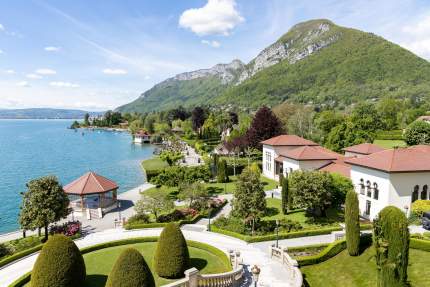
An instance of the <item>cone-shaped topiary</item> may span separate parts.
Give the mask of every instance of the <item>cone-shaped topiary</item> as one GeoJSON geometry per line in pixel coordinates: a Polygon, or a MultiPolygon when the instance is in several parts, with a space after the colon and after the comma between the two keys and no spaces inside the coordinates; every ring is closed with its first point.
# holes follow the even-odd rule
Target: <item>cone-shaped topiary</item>
{"type": "Polygon", "coordinates": [[[143,257],[137,249],[131,248],[126,248],[120,255],[116,261],[109,275],[106,285],[106,287],[155,287],[155,282],[153,276],[146,262],[143,257]]]}
{"type": "Polygon", "coordinates": [[[282,185],[281,194],[282,212],[283,214],[287,214],[288,210],[288,200],[289,186],[288,177],[284,178],[283,176],[282,178],[281,187],[282,185]]]}
{"type": "Polygon", "coordinates": [[[227,164],[226,160],[222,160],[220,161],[219,161],[217,169],[217,182],[222,183],[228,182],[227,168],[227,164]]]}
{"type": "Polygon", "coordinates": [[[347,247],[349,255],[354,256],[359,255],[360,239],[359,211],[359,203],[357,195],[355,191],[351,190],[346,194],[345,211],[345,219],[346,239],[347,247]]]}
{"type": "Polygon", "coordinates": [[[154,262],[154,268],[158,276],[165,278],[180,278],[184,276],[184,272],[189,266],[190,259],[187,245],[184,237],[178,225],[174,223],[169,223],[163,230],[159,238],[155,253],[154,262]]]}
{"type": "Polygon", "coordinates": [[[72,240],[63,235],[53,235],[44,245],[37,259],[32,272],[30,287],[50,287],[54,286],[59,287],[71,287],[82,286],[85,280],[86,274],[85,264],[80,251],[72,240]]]}
{"type": "Polygon", "coordinates": [[[400,287],[407,286],[407,275],[409,243],[409,237],[408,222],[404,213],[396,207],[392,206],[387,206],[378,214],[378,219],[374,221],[374,245],[376,252],[376,261],[378,268],[378,287],[400,287]]]}

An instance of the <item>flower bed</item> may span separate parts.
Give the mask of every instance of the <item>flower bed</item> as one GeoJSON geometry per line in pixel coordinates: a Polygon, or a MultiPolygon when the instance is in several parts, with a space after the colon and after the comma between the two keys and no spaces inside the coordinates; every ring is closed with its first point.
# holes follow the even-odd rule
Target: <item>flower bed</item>
{"type": "Polygon", "coordinates": [[[56,234],[61,234],[65,235],[69,237],[79,237],[81,234],[82,229],[82,225],[80,221],[69,221],[69,222],[59,225],[52,225],[49,232],[51,235],[56,234]]]}

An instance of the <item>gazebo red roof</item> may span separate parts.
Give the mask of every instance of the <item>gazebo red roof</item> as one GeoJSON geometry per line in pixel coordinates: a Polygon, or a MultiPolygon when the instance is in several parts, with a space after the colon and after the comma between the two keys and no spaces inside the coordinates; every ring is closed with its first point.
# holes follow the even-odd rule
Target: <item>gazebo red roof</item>
{"type": "Polygon", "coordinates": [[[79,178],[68,184],[63,187],[64,191],[68,194],[83,195],[93,194],[104,193],[114,190],[118,188],[118,186],[115,182],[97,174],[93,172],[88,172],[79,178]]]}

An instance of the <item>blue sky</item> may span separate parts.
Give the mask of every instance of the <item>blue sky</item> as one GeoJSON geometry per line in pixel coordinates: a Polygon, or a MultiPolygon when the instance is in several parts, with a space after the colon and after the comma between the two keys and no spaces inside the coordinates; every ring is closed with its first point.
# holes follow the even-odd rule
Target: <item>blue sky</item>
{"type": "Polygon", "coordinates": [[[318,18],[327,18],[340,25],[353,27],[380,35],[413,51],[424,58],[430,59],[430,1],[409,0],[301,1],[277,0],[160,0],[154,1],[144,0],[126,1],[100,0],[48,1],[0,0],[0,108],[52,107],[59,108],[76,108],[90,110],[103,110],[116,107],[137,98],[141,93],[161,81],[178,73],[208,67],[237,58],[245,62],[249,61],[263,48],[275,41],[293,25],[301,21],[318,18]]]}

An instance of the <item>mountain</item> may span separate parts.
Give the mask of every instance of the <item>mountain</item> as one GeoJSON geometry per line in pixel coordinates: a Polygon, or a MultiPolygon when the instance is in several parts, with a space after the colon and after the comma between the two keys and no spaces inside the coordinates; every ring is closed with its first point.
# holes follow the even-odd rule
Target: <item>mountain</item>
{"type": "Polygon", "coordinates": [[[83,119],[85,114],[88,113],[92,116],[103,114],[99,112],[89,112],[81,110],[56,109],[44,108],[31,108],[29,109],[0,109],[0,119],[83,119]]]}
{"type": "Polygon", "coordinates": [[[206,104],[219,105],[234,105],[255,108],[263,104],[272,106],[287,101],[318,105],[345,106],[361,100],[376,99],[387,96],[420,100],[430,95],[430,63],[407,50],[374,34],[339,26],[327,19],[309,21],[297,24],[273,44],[266,48],[246,65],[237,60],[227,65],[217,65],[210,69],[181,74],[160,83],[144,93],[133,102],[117,109],[122,112],[129,111],[146,112],[154,110],[164,110],[180,105],[189,106],[206,104]]]}

